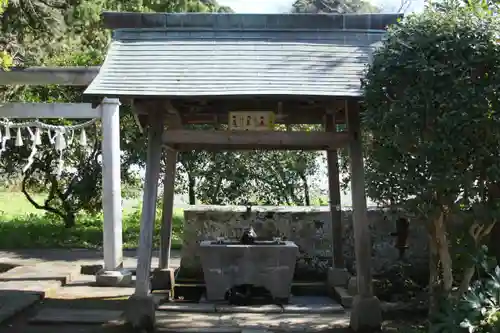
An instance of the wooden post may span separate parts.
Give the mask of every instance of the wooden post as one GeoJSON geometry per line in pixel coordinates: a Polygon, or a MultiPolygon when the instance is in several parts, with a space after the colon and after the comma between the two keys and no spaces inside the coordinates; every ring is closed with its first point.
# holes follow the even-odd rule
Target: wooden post
{"type": "Polygon", "coordinates": [[[351,188],[353,212],[353,224],[357,287],[358,294],[354,298],[350,320],[351,328],[355,331],[367,329],[380,328],[382,318],[380,304],[379,300],[373,296],[371,266],[371,254],[372,248],[370,230],[367,215],[367,206],[365,193],[364,170],[362,148],[362,141],[360,121],[359,106],[358,102],[352,102],[347,110],[348,129],[350,137],[349,149],[351,173],[351,188]]]}
{"type": "Polygon", "coordinates": [[[168,269],[170,266],[170,255],[172,235],[172,224],[174,200],[174,189],[176,173],[177,151],[171,149],[167,149],[165,174],[163,183],[164,185],[164,196],[162,217],[161,234],[160,260],[159,265],[159,269],[168,269]]]}
{"type": "Polygon", "coordinates": [[[162,113],[150,110],[149,119],[147,161],[145,179],[143,198],[143,204],[141,217],[140,234],[138,254],[138,261],[136,275],[136,279],[135,296],[144,297],[148,295],[150,291],[150,282],[151,260],[153,245],[153,240],[154,226],[156,214],[156,205],[162,150],[161,139],[164,125],[162,113]]]}
{"type": "Polygon", "coordinates": [[[102,105],[102,133],[103,137],[102,146],[102,165],[103,209],[104,220],[103,231],[104,263],[104,270],[111,271],[121,268],[123,259],[122,244],[122,219],[121,196],[121,180],[120,171],[121,167],[120,158],[120,128],[119,109],[120,103],[118,99],[104,98],[102,105]]]}
{"type": "MultiPolygon", "coordinates": [[[[342,222],[341,199],[339,173],[338,154],[336,149],[334,150],[327,150],[328,180],[329,178],[329,197],[331,213],[332,233],[333,265],[334,268],[344,268],[343,248],[342,237],[342,222]]],[[[336,132],[336,126],[334,116],[327,114],[326,119],[325,130],[327,131],[336,132]]]]}

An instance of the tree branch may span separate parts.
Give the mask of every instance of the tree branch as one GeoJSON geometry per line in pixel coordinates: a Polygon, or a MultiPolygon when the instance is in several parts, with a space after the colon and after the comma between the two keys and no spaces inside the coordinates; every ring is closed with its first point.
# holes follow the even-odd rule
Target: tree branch
{"type": "MultiPolygon", "coordinates": [[[[45,200],[44,206],[37,203],[29,193],[27,189],[27,180],[33,173],[33,171],[29,172],[28,172],[23,176],[21,192],[24,194],[26,198],[36,209],[43,210],[50,212],[59,216],[64,219],[65,219],[65,215],[63,214],[58,210],[48,205],[49,200],[45,200]]],[[[52,192],[52,187],[51,189],[51,194],[52,192]]]]}

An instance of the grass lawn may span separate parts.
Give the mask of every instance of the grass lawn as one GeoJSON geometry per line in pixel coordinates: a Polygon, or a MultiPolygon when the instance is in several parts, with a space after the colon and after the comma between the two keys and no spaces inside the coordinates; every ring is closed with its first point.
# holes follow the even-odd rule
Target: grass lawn
{"type": "MultiPolygon", "coordinates": [[[[58,217],[47,214],[43,211],[35,209],[20,192],[0,192],[0,249],[29,248],[98,248],[102,246],[102,228],[103,224],[102,215],[92,216],[83,214],[78,216],[76,228],[66,229],[58,217]]],[[[127,204],[123,217],[123,242],[124,248],[137,248],[140,226],[140,211],[139,200],[136,204],[127,204]]],[[[183,228],[183,211],[178,209],[174,211],[172,248],[179,248],[181,244],[181,236],[183,228]]],[[[159,236],[161,212],[160,209],[157,213],[154,239],[155,247],[159,247],[159,236]]],[[[35,200],[42,202],[43,196],[39,195],[35,200]]]]}

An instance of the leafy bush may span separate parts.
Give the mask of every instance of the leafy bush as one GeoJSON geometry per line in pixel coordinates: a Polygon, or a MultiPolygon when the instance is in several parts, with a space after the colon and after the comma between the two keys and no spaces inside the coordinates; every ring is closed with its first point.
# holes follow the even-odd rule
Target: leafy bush
{"type": "MultiPolygon", "coordinates": [[[[28,214],[14,217],[4,214],[0,216],[0,248],[5,249],[34,248],[102,248],[103,232],[103,219],[102,214],[91,215],[87,214],[78,214],[75,227],[68,229],[64,227],[64,223],[56,216],[49,214],[40,215],[36,214],[28,214]]],[[[140,230],[140,223],[141,207],[123,216],[123,248],[137,248],[140,230]]],[[[172,248],[180,248],[182,242],[183,220],[182,210],[174,211],[173,226],[172,248]]],[[[154,246],[159,247],[161,211],[158,211],[155,225],[154,246]]]]}
{"type": "Polygon", "coordinates": [[[431,317],[430,333],[496,333],[500,332],[500,267],[497,266],[492,272],[487,274],[487,278],[479,279],[472,284],[468,292],[460,300],[443,300],[440,305],[439,310],[435,315],[431,317]]]}

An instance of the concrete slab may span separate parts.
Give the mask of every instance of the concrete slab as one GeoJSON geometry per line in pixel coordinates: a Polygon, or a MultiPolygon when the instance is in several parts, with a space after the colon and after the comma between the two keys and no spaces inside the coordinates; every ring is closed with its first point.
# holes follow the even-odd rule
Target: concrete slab
{"type": "Polygon", "coordinates": [[[32,323],[54,323],[77,324],[102,324],[119,319],[122,315],[122,311],[110,310],[105,310],[101,309],[97,310],[87,309],[68,309],[48,308],[40,310],[36,316],[29,321],[32,323]]]}
{"type": "MultiPolygon", "coordinates": [[[[86,265],[103,265],[103,255],[102,251],[85,249],[18,249],[20,250],[0,251],[0,262],[18,265],[34,265],[46,262],[59,265],[75,265],[79,266],[86,265]]],[[[137,263],[136,250],[123,250],[123,256],[124,260],[123,267],[127,269],[131,268],[135,269],[137,263]]],[[[170,267],[176,268],[180,266],[180,250],[171,250],[171,262],[170,267]]],[[[154,251],[152,262],[152,268],[158,267],[158,251],[154,251]]]]}
{"type": "Polygon", "coordinates": [[[160,305],[158,308],[159,311],[185,312],[202,313],[212,313],[216,312],[215,304],[205,303],[181,303],[170,302],[160,305]]]}
{"type": "Polygon", "coordinates": [[[134,287],[100,287],[96,285],[94,276],[86,275],[81,275],[66,285],[57,289],[54,295],[52,295],[53,298],[62,299],[96,298],[117,298],[124,297],[126,298],[130,296],[134,293],[134,287]]]}
{"type": "Polygon", "coordinates": [[[218,304],[215,307],[216,312],[221,313],[283,313],[283,308],[280,306],[272,304],[266,305],[244,306],[238,306],[218,304]]]}
{"type": "Polygon", "coordinates": [[[12,269],[4,273],[0,274],[0,281],[4,282],[11,281],[26,281],[35,280],[39,281],[44,280],[55,280],[59,281],[64,285],[80,274],[80,268],[78,265],[62,264],[49,263],[47,262],[34,265],[20,266],[12,269]]]}
{"type": "Polygon", "coordinates": [[[41,298],[41,295],[36,293],[29,293],[20,291],[8,290],[0,291],[0,322],[2,322],[21,312],[22,311],[38,302],[41,298]]]}
{"type": "Polygon", "coordinates": [[[123,269],[116,271],[105,271],[103,270],[97,273],[95,277],[97,285],[105,287],[129,287],[133,286],[132,272],[128,270],[123,269]]]}
{"type": "Polygon", "coordinates": [[[345,313],[339,314],[288,314],[284,313],[278,314],[250,313],[220,314],[222,313],[189,313],[157,311],[156,319],[158,330],[164,332],[170,331],[175,332],[183,332],[187,329],[193,332],[201,332],[207,329],[220,330],[216,332],[222,332],[222,329],[236,330],[249,329],[257,329],[275,331],[279,331],[283,330],[288,331],[315,332],[340,327],[344,328],[349,326],[349,314],[345,313]]]}
{"type": "Polygon", "coordinates": [[[226,326],[234,326],[248,328],[254,328],[274,330],[275,329],[282,329],[288,331],[292,330],[307,331],[319,331],[341,326],[346,327],[349,325],[349,316],[345,314],[290,314],[285,313],[277,315],[273,314],[269,315],[244,313],[237,313],[239,314],[222,315],[220,319],[224,324],[226,326]]]}
{"type": "Polygon", "coordinates": [[[158,328],[167,328],[173,330],[183,328],[212,328],[223,327],[221,320],[221,314],[215,313],[189,313],[175,312],[157,311],[156,316],[156,324],[158,328]]]}
{"type": "Polygon", "coordinates": [[[161,328],[156,328],[156,332],[163,332],[168,333],[166,332],[179,333],[242,333],[242,329],[240,328],[224,328],[220,327],[200,328],[175,328],[159,327],[161,328]]]}
{"type": "Polygon", "coordinates": [[[0,290],[27,292],[38,294],[42,298],[48,297],[54,294],[61,286],[61,282],[58,280],[49,280],[37,281],[35,280],[31,281],[15,280],[17,281],[0,282],[0,290]]]}
{"type": "Polygon", "coordinates": [[[283,307],[284,313],[309,313],[314,314],[343,313],[345,312],[343,306],[339,304],[331,298],[322,296],[292,296],[290,299],[290,304],[284,305],[283,307]]]}

